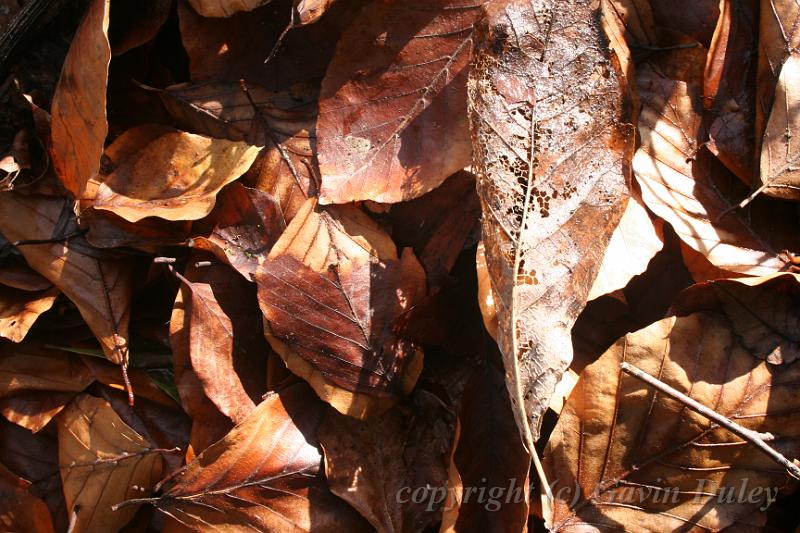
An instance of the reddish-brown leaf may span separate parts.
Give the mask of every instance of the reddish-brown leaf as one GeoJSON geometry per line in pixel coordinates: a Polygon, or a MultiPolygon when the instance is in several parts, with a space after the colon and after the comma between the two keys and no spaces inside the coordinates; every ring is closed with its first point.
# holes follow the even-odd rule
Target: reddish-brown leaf
{"type": "Polygon", "coordinates": [[[15,342],[21,342],[25,337],[37,318],[43,313],[50,309],[59,293],[58,289],[44,279],[48,287],[33,290],[23,289],[4,283],[2,271],[0,273],[0,336],[15,342]]]}
{"type": "Polygon", "coordinates": [[[0,526],[4,531],[32,533],[52,533],[54,530],[49,510],[42,500],[32,495],[28,490],[30,482],[19,477],[7,469],[4,465],[0,464],[0,526]]]}
{"type": "Polygon", "coordinates": [[[272,0],[188,0],[190,5],[203,17],[228,17],[242,11],[250,11],[270,2],[272,0]]]}
{"type": "Polygon", "coordinates": [[[473,36],[473,25],[481,14],[481,2],[467,3],[456,0],[413,0],[401,2],[385,2],[378,0],[367,5],[343,34],[322,85],[318,126],[320,168],[322,176],[321,199],[322,203],[344,203],[359,200],[393,203],[415,198],[437,187],[449,176],[469,164],[471,151],[466,113],[466,80],[473,36]]]}
{"type": "Polygon", "coordinates": [[[92,0],[70,46],[52,102],[51,156],[56,173],[64,187],[77,198],[82,198],[88,181],[97,175],[100,169],[100,162],[108,129],[106,118],[106,93],[111,52],[107,34],[109,22],[109,0],[92,0]]]}

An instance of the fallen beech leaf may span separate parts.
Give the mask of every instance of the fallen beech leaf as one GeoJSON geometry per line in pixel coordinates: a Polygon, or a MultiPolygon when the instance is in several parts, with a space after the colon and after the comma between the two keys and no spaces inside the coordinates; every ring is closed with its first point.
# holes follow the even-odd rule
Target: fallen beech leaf
{"type": "Polygon", "coordinates": [[[222,187],[239,178],[250,167],[258,152],[258,148],[239,142],[210,138],[152,125],[144,125],[128,131],[115,140],[106,153],[114,170],[101,181],[93,205],[94,209],[107,210],[133,223],[150,216],[173,220],[197,220],[209,214],[214,206],[216,195],[222,187]]]}
{"type": "MultiPolygon", "coordinates": [[[[508,395],[502,370],[487,359],[473,373],[465,388],[459,411],[459,427],[449,468],[449,490],[452,500],[448,499],[444,511],[442,532],[471,530],[482,531],[523,531],[528,519],[529,507],[528,473],[530,466],[530,458],[521,441],[508,395]],[[489,497],[479,498],[480,490],[489,497]]],[[[498,352],[496,358],[498,366],[502,365],[498,352]]]]}
{"type": "Polygon", "coordinates": [[[136,2],[115,2],[111,4],[110,22],[111,32],[109,36],[112,54],[118,56],[128,51],[145,44],[154,39],[169,16],[172,5],[171,0],[156,0],[149,2],[142,3],[136,2]]]}
{"type": "Polygon", "coordinates": [[[638,195],[633,195],[629,201],[618,226],[612,234],[596,279],[586,299],[591,300],[625,287],[633,277],[645,271],[650,261],[663,246],[663,223],[661,219],[652,220],[638,195]]]}
{"type": "Polygon", "coordinates": [[[753,131],[756,105],[755,78],[757,67],[757,32],[758,0],[735,1],[724,0],[720,2],[721,12],[710,47],[704,75],[704,107],[709,109],[713,118],[709,127],[709,137],[708,148],[735,174],[748,185],[753,182],[756,139],[753,131]]]}
{"type": "Polygon", "coordinates": [[[450,175],[469,164],[470,151],[466,109],[465,84],[473,37],[473,26],[480,15],[482,2],[467,4],[453,0],[408,0],[404,2],[370,2],[342,35],[322,85],[318,126],[319,161],[322,178],[320,197],[322,203],[344,203],[359,200],[393,203],[415,198],[437,187],[450,175]]]}
{"type": "Polygon", "coordinates": [[[719,279],[740,277],[740,275],[735,273],[720,269],[713,265],[702,253],[698,252],[681,241],[680,249],[684,264],[690,273],[695,283],[700,283],[719,279]]]}
{"type": "Polygon", "coordinates": [[[207,267],[188,267],[176,300],[170,323],[170,337],[173,353],[181,352],[179,359],[184,361],[185,368],[181,372],[193,372],[201,382],[205,394],[221,412],[235,423],[241,422],[254,408],[266,391],[268,346],[261,331],[261,318],[257,312],[258,305],[254,287],[232,269],[224,265],[212,265],[207,267]]]}
{"type": "Polygon", "coordinates": [[[323,406],[305,384],[300,383],[287,387],[269,395],[247,418],[226,436],[201,454],[178,474],[166,482],[161,496],[149,500],[156,508],[194,531],[247,530],[270,531],[364,531],[368,529],[361,518],[341,501],[330,493],[319,473],[321,456],[316,446],[316,432],[322,416],[323,406]]]}
{"type": "Polygon", "coordinates": [[[634,173],[642,189],[642,197],[646,205],[659,216],[669,222],[684,242],[707,257],[718,268],[748,275],[765,275],[781,269],[785,262],[778,257],[777,251],[783,248],[800,249],[796,236],[782,231],[776,225],[784,218],[795,217],[786,206],[772,204],[746,211],[738,210],[728,211],[734,203],[730,199],[738,194],[739,183],[699,145],[700,113],[701,105],[699,88],[694,84],[665,78],[651,69],[642,69],[638,77],[639,92],[642,103],[639,126],[642,143],[633,161],[634,173]]]}
{"type": "Polygon", "coordinates": [[[4,285],[0,285],[0,336],[17,343],[23,340],[31,327],[40,315],[51,308],[60,291],[54,287],[40,291],[31,291],[21,290],[4,285]]]}
{"type": "Polygon", "coordinates": [[[800,317],[798,303],[800,299],[800,275],[780,272],[769,277],[736,279],[722,279],[695,285],[679,294],[670,311],[678,315],[685,315],[700,311],[721,311],[735,327],[741,342],[750,354],[773,365],[789,364],[800,358],[800,317]]]}
{"type": "Polygon", "coordinates": [[[17,531],[29,533],[52,533],[54,530],[49,510],[43,501],[29,493],[30,482],[19,477],[7,469],[4,465],[0,464],[0,526],[5,531],[17,531]]]}
{"type": "Polygon", "coordinates": [[[124,423],[105,400],[84,394],[79,396],[58,416],[59,450],[59,460],[62,482],[69,512],[76,515],[73,531],[116,531],[130,521],[136,510],[133,506],[113,512],[111,506],[124,500],[147,494],[159,479],[162,471],[162,458],[144,438],[124,423]]]}
{"type": "Polygon", "coordinates": [[[320,444],[324,452],[326,480],[332,492],[350,504],[380,532],[416,532],[424,530],[438,521],[446,492],[447,470],[447,457],[452,442],[453,416],[445,407],[439,398],[426,391],[418,391],[409,400],[378,417],[365,421],[358,421],[329,409],[319,430],[320,444]],[[417,495],[424,490],[427,497],[418,501],[412,499],[415,490],[417,495]]]}
{"type": "Polygon", "coordinates": [[[391,329],[395,320],[425,294],[425,274],[411,251],[406,250],[401,259],[383,263],[354,261],[343,262],[323,274],[311,269],[293,257],[285,255],[267,262],[256,275],[261,309],[265,317],[272,346],[282,357],[291,371],[307,380],[320,397],[342,413],[361,419],[384,411],[412,390],[422,368],[422,351],[412,343],[397,337],[391,329]],[[336,389],[344,389],[344,395],[337,393],[336,389]]]}
{"type": "Polygon", "coordinates": [[[555,506],[549,520],[551,531],[578,531],[590,523],[596,531],[620,530],[630,523],[649,531],[669,531],[689,526],[718,532],[772,503],[779,489],[788,485],[788,473],[754,446],[619,369],[621,361],[628,362],[719,413],[752,430],[776,435],[770,445],[792,458],[800,454],[800,437],[795,420],[798,407],[796,384],[800,375],[800,365],[785,365],[776,373],[767,363],[751,356],[739,340],[742,330],[719,312],[699,312],[683,318],[666,318],[619,340],[595,363],[586,368],[571,395],[552,434],[545,453],[544,465],[549,477],[554,480],[555,506]]]}
{"type": "Polygon", "coordinates": [[[774,102],[764,134],[762,147],[759,178],[765,194],[776,197],[795,200],[800,200],[800,142],[796,139],[800,134],[800,118],[797,111],[800,103],[800,54],[792,53],[782,66],[775,91],[774,102]]]}
{"type": "Polygon", "coordinates": [[[245,11],[251,11],[254,9],[270,2],[272,0],[188,0],[190,5],[203,17],[228,17],[238,12],[245,11]]]}
{"type": "Polygon", "coordinates": [[[215,207],[209,216],[194,224],[193,231],[192,246],[211,251],[219,259],[229,264],[249,281],[259,266],[263,263],[272,247],[285,229],[285,221],[279,203],[271,196],[261,191],[245,187],[238,183],[234,183],[222,190],[218,196],[215,207]]]}
{"type": "Polygon", "coordinates": [[[48,425],[53,418],[75,397],[76,393],[63,393],[47,391],[25,391],[6,397],[0,398],[0,412],[5,419],[32,432],[38,432],[48,425]]]}
{"type": "Polygon", "coordinates": [[[299,21],[299,25],[303,25],[310,24],[317,21],[327,10],[335,0],[294,0],[296,17],[299,21]]]}
{"type": "Polygon", "coordinates": [[[75,198],[82,198],[88,181],[97,175],[100,169],[100,162],[108,129],[106,118],[106,93],[111,52],[107,34],[109,23],[109,0],[92,0],[70,46],[52,102],[51,155],[55,172],[64,186],[75,198]]]}
{"type": "Polygon", "coordinates": [[[483,213],[483,241],[499,319],[498,340],[505,363],[508,388],[519,429],[527,449],[532,452],[549,398],[572,357],[570,330],[587,297],[609,239],[624,210],[627,199],[628,173],[627,162],[633,139],[623,117],[623,92],[601,29],[594,14],[600,2],[561,2],[551,7],[540,1],[529,3],[520,0],[501,5],[489,4],[487,21],[482,25],[469,87],[475,168],[483,213]]]}
{"type": "Polygon", "coordinates": [[[127,342],[131,285],[130,275],[131,265],[89,246],[77,232],[71,203],[62,198],[37,196],[24,196],[14,193],[2,193],[0,197],[0,212],[15,214],[11,216],[0,217],[0,232],[11,241],[44,240],[43,244],[30,244],[17,247],[30,266],[60,289],[78,308],[82,316],[100,343],[107,358],[115,364],[127,364],[128,350],[127,342]]]}

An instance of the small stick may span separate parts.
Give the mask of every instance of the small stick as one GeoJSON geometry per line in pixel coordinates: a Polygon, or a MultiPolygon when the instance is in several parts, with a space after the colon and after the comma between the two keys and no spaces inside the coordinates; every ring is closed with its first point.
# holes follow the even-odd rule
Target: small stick
{"type": "Polygon", "coordinates": [[[772,440],[775,436],[762,434],[744,427],[700,403],[638,368],[623,361],[620,365],[621,369],[636,378],[648,384],[659,391],[679,401],[691,409],[749,442],[782,466],[786,468],[793,477],[800,479],[800,468],[794,463],[766,443],[764,439],[772,440]]]}

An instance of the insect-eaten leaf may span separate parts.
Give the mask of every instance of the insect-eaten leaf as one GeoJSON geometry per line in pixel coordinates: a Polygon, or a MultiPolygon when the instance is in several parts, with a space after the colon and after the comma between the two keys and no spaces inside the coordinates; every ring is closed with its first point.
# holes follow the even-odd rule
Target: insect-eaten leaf
{"type": "Polygon", "coordinates": [[[595,531],[618,531],[632,524],[650,531],[670,531],[691,526],[695,529],[719,531],[741,522],[748,523],[759,510],[764,511],[789,483],[789,473],[756,447],[694,411],[676,399],[621,371],[622,362],[636,367],[709,408],[769,440],[769,444],[790,459],[800,454],[797,383],[800,376],[800,364],[794,363],[775,368],[752,355],[741,339],[748,331],[717,311],[702,311],[684,317],[664,319],[618,340],[599,360],[586,368],[569,398],[545,450],[544,467],[552,481],[555,504],[548,520],[552,531],[577,531],[589,523],[595,531]]]}
{"type": "Polygon", "coordinates": [[[549,399],[572,357],[570,330],[586,300],[610,238],[624,210],[628,196],[628,165],[633,139],[623,108],[624,91],[596,14],[600,2],[529,2],[521,0],[487,6],[487,18],[481,25],[469,87],[474,166],[483,213],[483,236],[487,268],[496,300],[498,323],[497,340],[503,354],[509,393],[522,438],[531,453],[549,399]]]}
{"type": "Polygon", "coordinates": [[[209,214],[214,206],[217,193],[226,185],[239,178],[251,166],[260,149],[245,143],[210,138],[156,125],[144,125],[129,130],[119,137],[107,150],[105,154],[110,173],[101,179],[93,204],[94,209],[110,211],[128,221],[136,222],[146,217],[157,217],[169,220],[197,220],[209,214]]]}
{"type": "Polygon", "coordinates": [[[318,125],[320,170],[322,175],[321,203],[344,203],[360,200],[393,203],[415,198],[437,187],[449,176],[469,164],[470,149],[465,86],[475,23],[480,16],[482,1],[469,3],[452,0],[411,0],[402,2],[370,2],[359,14],[342,36],[322,84],[318,125]]]}

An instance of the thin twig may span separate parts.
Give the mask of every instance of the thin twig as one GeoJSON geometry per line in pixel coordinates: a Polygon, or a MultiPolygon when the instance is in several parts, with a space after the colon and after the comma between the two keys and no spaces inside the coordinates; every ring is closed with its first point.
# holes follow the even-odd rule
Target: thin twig
{"type": "Polygon", "coordinates": [[[767,455],[777,463],[786,468],[793,477],[800,479],[800,468],[794,463],[766,443],[767,440],[775,440],[773,434],[763,434],[744,427],[734,422],[728,418],[705,406],[693,399],[638,368],[623,361],[620,365],[621,369],[636,378],[650,385],[659,391],[681,402],[689,408],[744,439],[767,455]]]}

